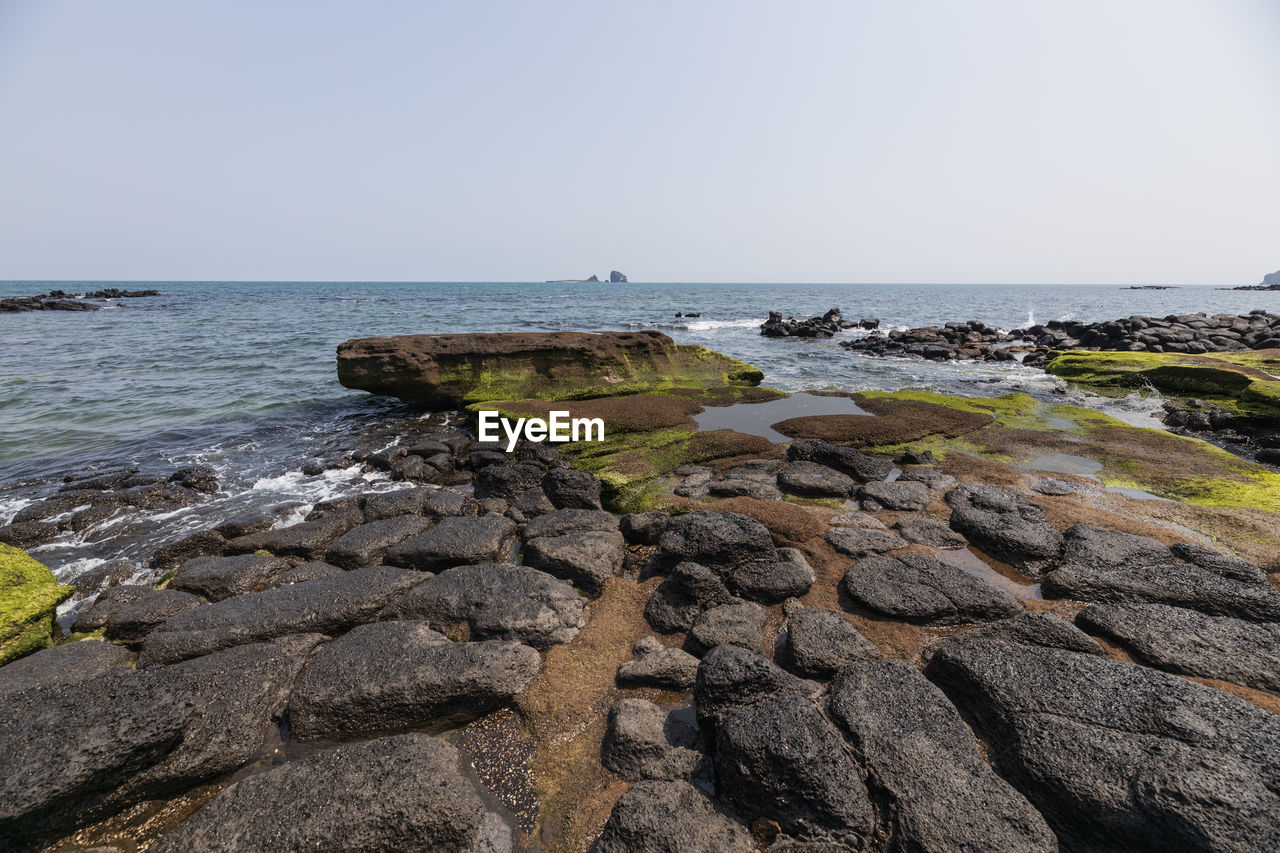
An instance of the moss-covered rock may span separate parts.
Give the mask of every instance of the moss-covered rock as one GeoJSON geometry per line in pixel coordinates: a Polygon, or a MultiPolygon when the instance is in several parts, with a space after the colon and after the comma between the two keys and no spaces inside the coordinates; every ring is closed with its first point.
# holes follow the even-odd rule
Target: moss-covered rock
{"type": "Polygon", "coordinates": [[[350,340],[338,346],[338,377],[345,387],[393,396],[420,406],[453,408],[481,402],[533,399],[549,402],[691,389],[700,394],[709,389],[758,386],[764,374],[752,366],[701,346],[677,345],[667,336],[655,331],[593,333],[582,332],[415,335],[350,340]]]}
{"type": "MultiPolygon", "coordinates": [[[[1050,453],[1081,457],[1102,464],[1096,475],[1105,486],[1140,489],[1159,496],[1201,506],[1251,507],[1280,512],[1280,474],[1208,443],[1159,430],[1135,427],[1097,411],[1083,407],[1042,402],[1021,393],[994,398],[963,398],[922,391],[893,392],[866,392],[855,396],[862,408],[876,412],[883,423],[874,430],[856,424],[846,436],[833,426],[827,431],[826,440],[849,443],[874,452],[893,455],[907,449],[933,451],[941,460],[956,452],[1004,462],[1026,462],[1050,453]],[[986,416],[982,422],[957,434],[952,421],[938,410],[986,416]],[[897,434],[885,427],[894,423],[902,427],[897,434]]],[[[833,425],[847,422],[835,420],[858,416],[832,416],[833,425]]]]}
{"type": "Polygon", "coordinates": [[[1280,382],[1270,372],[1280,370],[1280,351],[1269,350],[1241,353],[1219,353],[1199,355],[1139,352],[1099,352],[1070,350],[1050,352],[1045,371],[1100,394],[1119,395],[1150,389],[1177,398],[1198,398],[1212,403],[1218,408],[1237,415],[1268,420],[1280,419],[1280,382]]]}
{"type": "Polygon", "coordinates": [[[0,665],[51,645],[53,641],[54,614],[57,606],[74,592],[74,586],[60,586],[49,569],[17,548],[0,543],[0,665]]]}

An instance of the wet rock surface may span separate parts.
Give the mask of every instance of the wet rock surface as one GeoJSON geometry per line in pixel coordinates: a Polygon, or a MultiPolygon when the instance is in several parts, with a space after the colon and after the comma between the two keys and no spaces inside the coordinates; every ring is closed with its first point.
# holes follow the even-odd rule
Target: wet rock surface
{"type": "Polygon", "coordinates": [[[200,607],[203,603],[198,596],[182,591],[130,585],[120,585],[103,592],[90,609],[76,620],[76,628],[84,633],[103,629],[108,639],[134,644],[141,642],[149,633],[173,616],[200,607]]]}
{"type": "Polygon", "coordinates": [[[168,588],[191,593],[211,601],[215,601],[268,588],[277,577],[290,569],[289,564],[281,559],[266,555],[251,554],[229,557],[202,557],[187,561],[170,581],[168,588]]]}

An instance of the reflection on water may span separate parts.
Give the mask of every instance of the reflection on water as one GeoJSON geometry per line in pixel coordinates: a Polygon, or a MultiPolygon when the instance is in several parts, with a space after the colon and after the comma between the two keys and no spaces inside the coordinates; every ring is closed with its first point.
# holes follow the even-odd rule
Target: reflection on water
{"type": "Polygon", "coordinates": [[[1001,589],[1021,599],[1043,599],[1040,585],[1014,568],[987,557],[971,546],[967,548],[942,550],[936,554],[937,559],[945,563],[952,565],[1001,589]]]}
{"type": "Polygon", "coordinates": [[[797,393],[785,398],[761,403],[741,403],[723,407],[709,407],[701,413],[694,416],[700,430],[731,429],[748,434],[762,436],[775,443],[790,443],[792,439],[772,429],[772,425],[794,417],[826,415],[870,415],[847,396],[806,393],[797,393]]]}
{"type": "MultiPolygon", "coordinates": [[[[1089,479],[1102,484],[1098,473],[1104,468],[1104,464],[1084,457],[1063,453],[1048,453],[1033,458],[1016,466],[1024,470],[1053,473],[1071,474],[1089,479]]],[[[1169,501],[1170,499],[1159,496],[1135,487],[1103,486],[1104,491],[1141,500],[1169,501]]]]}

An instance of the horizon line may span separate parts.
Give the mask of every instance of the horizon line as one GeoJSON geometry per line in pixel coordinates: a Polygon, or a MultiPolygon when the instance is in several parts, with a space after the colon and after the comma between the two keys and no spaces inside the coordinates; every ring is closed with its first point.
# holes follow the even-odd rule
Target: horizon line
{"type": "Polygon", "coordinates": [[[437,279],[199,279],[164,278],[136,279],[81,278],[44,279],[34,278],[0,278],[0,284],[79,284],[83,283],[106,284],[155,284],[159,283],[192,284],[497,284],[611,284],[616,285],[639,284],[680,284],[695,285],[718,284],[751,285],[807,285],[959,286],[1031,286],[1122,287],[1174,288],[1185,287],[1248,286],[1228,281],[1208,282],[1135,282],[999,281],[802,281],[777,280],[771,281],[655,280],[651,281],[631,280],[624,282],[573,280],[497,280],[483,279],[461,280],[437,279]]]}

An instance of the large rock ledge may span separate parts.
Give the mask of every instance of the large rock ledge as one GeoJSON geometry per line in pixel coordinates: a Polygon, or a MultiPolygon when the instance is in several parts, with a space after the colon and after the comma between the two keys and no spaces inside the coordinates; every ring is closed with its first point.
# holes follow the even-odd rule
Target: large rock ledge
{"type": "Polygon", "coordinates": [[[339,382],[345,387],[399,398],[414,405],[455,408],[478,402],[535,398],[550,401],[645,393],[674,388],[696,388],[757,385],[763,378],[762,372],[744,363],[702,347],[677,345],[667,336],[655,331],[584,333],[579,332],[418,335],[357,339],[344,342],[337,349],[339,382]]]}

